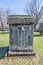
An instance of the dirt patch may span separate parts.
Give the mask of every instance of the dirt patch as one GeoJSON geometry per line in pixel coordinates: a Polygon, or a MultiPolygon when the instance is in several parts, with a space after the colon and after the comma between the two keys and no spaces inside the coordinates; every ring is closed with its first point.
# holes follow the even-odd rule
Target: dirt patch
{"type": "Polygon", "coordinates": [[[30,65],[35,64],[40,61],[40,59],[39,55],[35,55],[37,56],[17,56],[9,57],[5,57],[1,63],[4,63],[1,65],[15,65],[13,64],[18,65],[30,65]]]}
{"type": "Polygon", "coordinates": [[[37,56],[33,57],[33,61],[38,62],[40,61],[40,59],[39,55],[35,55],[37,56]]]}

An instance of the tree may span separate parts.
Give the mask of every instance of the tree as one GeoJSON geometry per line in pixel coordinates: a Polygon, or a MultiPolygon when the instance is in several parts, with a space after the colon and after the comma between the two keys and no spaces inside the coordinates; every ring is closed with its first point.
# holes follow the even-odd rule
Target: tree
{"type": "Polygon", "coordinates": [[[5,10],[4,8],[4,11],[1,7],[0,10],[0,18],[1,30],[3,34],[4,32],[5,26],[7,28],[8,27],[7,22],[7,16],[9,15],[10,11],[11,10],[5,10]]]}
{"type": "Polygon", "coordinates": [[[27,1],[25,9],[25,13],[26,11],[28,15],[33,15],[34,17],[35,24],[34,22],[35,25],[34,26],[35,28],[38,21],[40,18],[39,12],[41,4],[41,0],[31,0],[29,1],[31,2],[27,1]]]}
{"type": "Polygon", "coordinates": [[[9,6],[7,9],[4,9],[0,8],[0,21],[2,33],[5,33],[3,31],[6,27],[8,30],[9,27],[7,23],[7,19],[8,15],[14,15],[15,14],[15,10],[14,12],[9,6]]]}
{"type": "Polygon", "coordinates": [[[0,7],[0,16],[1,28],[3,34],[4,26],[3,17],[2,13],[3,15],[3,11],[0,7]]]}

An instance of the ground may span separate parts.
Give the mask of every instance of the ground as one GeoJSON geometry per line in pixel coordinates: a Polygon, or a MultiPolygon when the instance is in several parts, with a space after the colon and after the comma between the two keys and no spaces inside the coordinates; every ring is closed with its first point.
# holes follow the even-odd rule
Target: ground
{"type": "MultiPolygon", "coordinates": [[[[34,44],[33,47],[34,45],[34,50],[36,54],[35,56],[26,56],[24,57],[25,56],[21,56],[9,57],[5,57],[1,59],[0,57],[0,65],[43,65],[43,35],[41,35],[38,33],[34,33],[34,42],[33,40],[34,44]]],[[[3,47],[9,46],[9,34],[8,33],[6,34],[0,34],[0,48],[3,47]]],[[[2,51],[1,53],[3,54],[2,51]]]]}

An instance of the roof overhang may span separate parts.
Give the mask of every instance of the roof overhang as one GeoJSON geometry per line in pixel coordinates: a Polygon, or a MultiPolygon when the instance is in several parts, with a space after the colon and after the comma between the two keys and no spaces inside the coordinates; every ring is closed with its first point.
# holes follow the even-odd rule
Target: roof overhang
{"type": "Polygon", "coordinates": [[[34,23],[34,19],[33,16],[27,15],[9,15],[7,21],[8,24],[33,24],[34,23]]]}

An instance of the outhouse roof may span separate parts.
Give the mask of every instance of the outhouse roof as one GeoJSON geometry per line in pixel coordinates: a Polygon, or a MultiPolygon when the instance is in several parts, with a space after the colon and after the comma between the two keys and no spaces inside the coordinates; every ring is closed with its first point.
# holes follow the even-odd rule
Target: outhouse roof
{"type": "Polygon", "coordinates": [[[8,18],[7,22],[9,23],[7,24],[31,24],[29,23],[33,24],[34,23],[34,19],[33,16],[27,15],[9,15],[8,18]]]}

